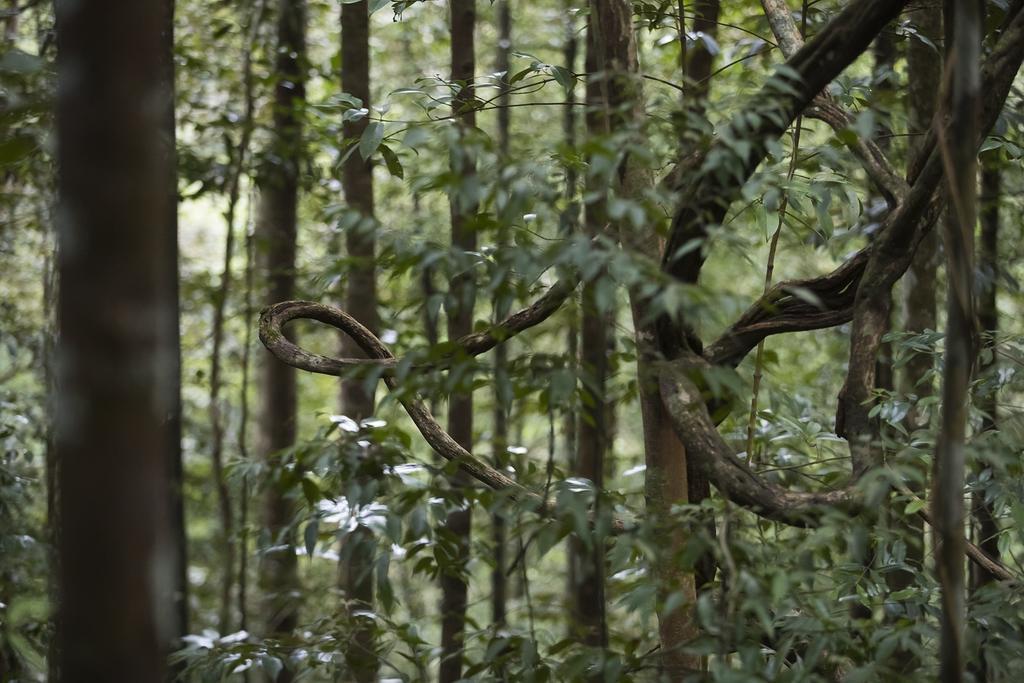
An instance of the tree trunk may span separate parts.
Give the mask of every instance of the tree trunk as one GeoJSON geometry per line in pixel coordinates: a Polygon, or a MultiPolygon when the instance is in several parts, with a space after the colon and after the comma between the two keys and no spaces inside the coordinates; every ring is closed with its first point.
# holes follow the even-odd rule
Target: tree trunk
{"type": "MultiPolygon", "coordinates": [[[[919,40],[910,40],[907,47],[908,81],[908,129],[912,137],[908,158],[916,157],[934,116],[937,94],[933,85],[941,80],[942,62],[940,51],[919,40]]],[[[936,274],[938,259],[938,231],[932,230],[923,238],[903,279],[904,327],[906,332],[918,334],[937,329],[936,274]]],[[[901,393],[917,395],[919,402],[934,395],[933,358],[928,354],[915,354],[906,364],[902,374],[901,393]]],[[[942,41],[942,9],[925,6],[910,13],[920,35],[937,45],[942,41]]],[[[910,529],[907,551],[907,563],[921,568],[924,561],[924,523],[916,516],[905,516],[905,523],[910,529]]],[[[929,427],[928,413],[913,405],[904,422],[909,433],[929,427]]],[[[914,572],[894,572],[891,587],[895,590],[905,589],[913,583],[914,572]]],[[[920,467],[919,478],[908,482],[911,490],[923,497],[926,472],[920,467]]]]}
{"type": "Polygon", "coordinates": [[[62,207],[59,229],[60,273],[58,362],[55,447],[60,465],[60,589],[57,625],[61,681],[127,680],[162,681],[166,674],[165,655],[182,625],[180,526],[178,412],[179,406],[177,312],[176,211],[174,198],[173,137],[167,134],[173,102],[169,4],[153,0],[113,4],[56,3],[59,55],[57,112],[59,185],[62,207]]]}
{"type": "MultiPolygon", "coordinates": [[[[276,81],[271,142],[258,178],[261,200],[255,236],[259,274],[266,283],[262,300],[267,304],[294,298],[299,170],[303,154],[302,124],[304,99],[305,21],[305,0],[281,0],[278,11],[277,42],[274,77],[276,81]]],[[[294,533],[291,528],[293,509],[291,498],[279,478],[269,482],[264,502],[263,523],[269,532],[273,550],[263,553],[260,569],[260,587],[263,594],[263,630],[267,636],[287,635],[295,629],[298,619],[298,580],[294,533]]],[[[294,444],[296,437],[297,390],[294,369],[268,356],[261,367],[258,451],[271,468],[278,464],[278,453],[294,444]]],[[[279,676],[278,681],[291,680],[291,673],[286,670],[279,676]]]]}
{"type": "MultiPolygon", "coordinates": [[[[711,91],[712,68],[714,63],[714,55],[703,38],[690,50],[684,51],[684,72],[686,85],[691,89],[684,96],[684,107],[697,116],[704,118],[711,91]]],[[[701,0],[693,4],[693,31],[713,40],[717,39],[720,10],[720,0],[701,0]]],[[[687,502],[697,505],[711,496],[710,482],[705,474],[682,453],[683,446],[679,443],[677,457],[686,463],[687,502]]],[[[716,567],[713,553],[705,552],[695,566],[695,580],[697,588],[709,587],[715,579],[716,567]]],[[[712,537],[716,535],[715,520],[710,518],[705,531],[712,537]]],[[[651,389],[657,395],[657,386],[651,389]]]]}
{"type": "MultiPolygon", "coordinates": [[[[993,372],[997,365],[995,353],[998,327],[997,292],[998,271],[999,204],[1001,196],[1001,173],[998,153],[982,154],[980,210],[980,247],[978,257],[979,284],[978,301],[978,318],[983,336],[983,345],[990,353],[981,368],[983,372],[993,372]]],[[[985,554],[997,561],[1001,558],[998,543],[1000,530],[992,503],[986,500],[984,489],[972,492],[972,511],[977,537],[977,544],[985,554]]],[[[994,389],[980,400],[978,406],[983,413],[982,431],[998,430],[998,393],[994,389]]],[[[976,663],[972,668],[976,679],[983,682],[990,679],[986,648],[987,629],[979,627],[979,650],[976,663]]],[[[971,588],[975,591],[995,580],[995,576],[972,563],[971,588]]]]}
{"type": "MultiPolygon", "coordinates": [[[[509,423],[512,389],[508,368],[508,350],[506,344],[501,344],[494,351],[494,380],[495,384],[493,426],[494,465],[503,472],[508,465],[509,423]]],[[[508,106],[511,98],[508,88],[511,46],[511,28],[512,22],[509,0],[501,0],[497,6],[498,20],[498,48],[496,54],[495,72],[502,73],[502,92],[498,99],[498,140],[499,152],[503,160],[507,160],[510,143],[511,110],[508,106]]],[[[494,550],[494,567],[491,574],[492,600],[492,625],[496,628],[504,627],[507,620],[507,549],[506,510],[498,509],[492,515],[492,527],[494,550]]],[[[509,314],[510,298],[502,292],[497,292],[494,299],[494,322],[501,321],[509,314]]],[[[502,221],[498,240],[499,248],[508,245],[507,229],[502,221]]]]}
{"type": "MultiPolygon", "coordinates": [[[[348,156],[343,166],[342,185],[348,208],[359,213],[359,220],[352,223],[346,234],[346,246],[351,266],[346,280],[345,309],[375,333],[378,328],[375,253],[375,230],[372,164],[356,152],[348,156]]],[[[356,615],[360,611],[371,611],[373,606],[373,569],[376,544],[372,531],[360,524],[343,542],[339,570],[340,586],[345,594],[353,627],[352,646],[346,650],[346,658],[357,681],[372,681],[376,679],[377,663],[374,642],[374,625],[372,620],[356,615]]],[[[361,100],[363,107],[370,109],[370,70],[369,15],[367,2],[341,5],[341,32],[342,54],[341,84],[343,91],[361,100]]],[[[361,377],[342,381],[341,402],[344,413],[358,422],[373,415],[375,404],[375,393],[361,377]]],[[[358,120],[343,123],[346,140],[359,140],[369,122],[368,116],[358,120]]],[[[368,479],[358,476],[352,490],[359,491],[359,499],[349,501],[355,507],[373,502],[366,495],[368,479]]],[[[350,337],[342,335],[342,356],[359,357],[363,355],[350,337]]]]}
{"type": "MultiPolygon", "coordinates": [[[[643,427],[646,469],[645,486],[647,518],[653,521],[655,534],[662,542],[653,568],[658,588],[657,606],[662,674],[673,681],[700,667],[700,658],[686,653],[682,648],[697,635],[692,609],[696,602],[694,576],[679,568],[678,555],[686,541],[685,531],[671,521],[671,506],[687,502],[689,493],[686,451],[673,430],[660,395],[652,365],[660,356],[656,331],[650,322],[644,299],[635,292],[630,292],[638,352],[638,378],[643,427]],[[673,596],[682,597],[682,604],[670,612],[664,611],[673,596]]],[[[594,0],[591,4],[591,20],[599,29],[600,58],[595,68],[587,67],[588,74],[598,70],[604,72],[603,94],[608,112],[619,112],[616,118],[603,124],[606,130],[629,129],[642,114],[642,89],[637,75],[639,67],[630,4],[621,0],[594,0]]],[[[653,182],[648,173],[627,159],[619,172],[620,192],[623,196],[640,199],[653,182]]],[[[653,259],[658,259],[660,246],[656,233],[635,234],[620,225],[621,241],[653,259]]]]}
{"type": "Polygon", "coordinates": [[[936,449],[932,503],[936,526],[936,569],[941,590],[942,615],[939,678],[944,683],[959,683],[964,677],[964,573],[965,550],[963,531],[964,444],[968,413],[967,397],[975,356],[973,270],[973,246],[976,217],[978,112],[981,97],[979,71],[982,31],[981,6],[975,2],[957,2],[955,6],[953,24],[951,130],[957,131],[957,139],[944,141],[951,173],[948,179],[950,204],[944,231],[945,250],[947,255],[947,317],[945,362],[942,393],[942,422],[936,449]]]}
{"type": "MultiPolygon", "coordinates": [[[[451,172],[461,180],[453,191],[450,200],[452,246],[456,251],[471,252],[477,249],[477,241],[474,222],[477,210],[476,200],[459,191],[476,172],[475,153],[465,144],[467,133],[475,126],[474,93],[472,85],[475,69],[474,35],[476,15],[475,0],[451,0],[451,80],[462,85],[453,102],[453,109],[459,124],[460,143],[451,148],[451,172]]],[[[440,683],[451,683],[461,678],[467,604],[468,585],[464,577],[470,554],[471,508],[464,504],[462,509],[449,512],[444,527],[454,542],[454,555],[450,558],[452,567],[441,571],[441,597],[442,635],[439,674],[440,683]]],[[[475,291],[468,254],[455,256],[459,264],[458,272],[452,277],[448,300],[447,331],[449,340],[454,340],[472,331],[475,291]]],[[[454,440],[471,452],[473,444],[473,403],[471,378],[465,376],[449,398],[448,432],[454,440]]],[[[456,492],[468,484],[465,476],[457,473],[450,481],[456,492]]]]}

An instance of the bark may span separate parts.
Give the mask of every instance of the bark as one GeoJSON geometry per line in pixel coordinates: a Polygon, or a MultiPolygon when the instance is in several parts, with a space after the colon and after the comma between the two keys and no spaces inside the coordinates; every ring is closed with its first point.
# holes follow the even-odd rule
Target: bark
{"type": "MultiPolygon", "coordinates": [[[[690,94],[684,94],[684,106],[704,117],[711,91],[714,56],[704,41],[699,41],[693,50],[686,52],[685,79],[691,86],[690,94]]],[[[661,415],[662,431],[667,433],[663,436],[680,451],[675,457],[686,462],[687,503],[698,505],[711,496],[711,484],[685,455],[682,445],[678,440],[670,438],[671,428],[666,419],[661,415]]],[[[693,32],[702,34],[716,40],[718,35],[718,22],[721,9],[719,0],[702,0],[694,4],[693,32]]],[[[698,560],[695,570],[695,581],[697,589],[710,586],[715,579],[716,567],[713,553],[707,552],[698,560]]],[[[712,538],[717,533],[714,519],[710,517],[704,531],[712,538]]],[[[657,387],[654,383],[649,389],[652,398],[657,396],[657,387]]]]}
{"type": "MultiPolygon", "coordinates": [[[[441,571],[441,597],[442,632],[439,683],[451,683],[461,678],[467,604],[468,583],[464,577],[470,554],[471,507],[465,504],[448,514],[445,527],[455,544],[452,566],[441,571]]],[[[475,0],[452,0],[450,5],[451,41],[451,78],[459,89],[453,101],[453,108],[459,125],[460,143],[451,150],[451,172],[460,179],[461,186],[476,173],[474,153],[465,143],[467,134],[475,125],[474,92],[472,85],[475,71],[474,39],[476,15],[475,0]]],[[[467,255],[458,259],[461,268],[451,281],[447,319],[448,339],[455,340],[472,331],[475,290],[467,255]]],[[[448,428],[452,438],[468,451],[472,449],[473,435],[473,396],[468,376],[449,398],[448,428]]],[[[476,251],[477,243],[474,222],[477,209],[475,201],[468,200],[456,189],[450,198],[452,248],[461,252],[476,251]]],[[[464,477],[456,476],[450,483],[457,492],[469,483],[464,477]]]]}
{"type": "MultiPolygon", "coordinates": [[[[630,291],[638,352],[638,378],[644,437],[646,514],[658,538],[663,540],[653,566],[658,586],[658,615],[660,644],[660,668],[665,676],[676,680],[686,672],[700,668],[700,658],[686,653],[683,647],[698,634],[691,610],[695,602],[694,576],[680,568],[677,559],[686,539],[685,531],[671,522],[671,507],[688,501],[687,454],[668,419],[655,378],[654,363],[659,356],[649,314],[641,297],[630,291]],[[669,613],[663,609],[671,596],[682,594],[682,605],[669,613]]],[[[595,35],[588,45],[588,52],[593,46],[595,59],[587,69],[588,73],[598,72],[602,77],[594,80],[598,100],[593,109],[605,112],[587,127],[596,132],[628,131],[640,121],[643,113],[643,97],[638,76],[639,66],[630,4],[619,0],[597,0],[591,4],[591,25],[595,35]]],[[[640,202],[644,192],[653,186],[653,178],[643,168],[627,159],[619,170],[617,189],[624,196],[640,202]]],[[[638,233],[623,226],[617,226],[622,241],[643,254],[656,259],[659,246],[656,232],[638,233]]],[[[591,336],[584,323],[582,338],[584,345],[591,336]]]]}
{"type": "MultiPolygon", "coordinates": [[[[261,296],[268,302],[291,299],[294,294],[299,182],[299,167],[303,157],[302,112],[305,97],[304,78],[306,8],[303,0],[282,0],[278,6],[277,46],[274,69],[275,89],[272,137],[258,178],[261,200],[255,236],[259,276],[266,284],[261,296]]],[[[263,503],[263,523],[269,531],[272,549],[263,553],[259,570],[260,587],[263,594],[262,627],[265,635],[281,637],[293,631],[298,621],[298,581],[294,531],[292,527],[293,501],[278,478],[269,483],[263,503]]],[[[267,358],[260,369],[259,456],[272,467],[279,463],[280,452],[294,444],[296,435],[297,390],[294,369],[274,359],[267,358]]],[[[291,680],[291,673],[285,670],[278,680],[291,680]]]]}
{"type": "MultiPolygon", "coordinates": [[[[582,380],[582,405],[576,440],[577,448],[571,470],[574,475],[593,483],[595,494],[595,508],[599,505],[604,478],[605,459],[609,444],[608,406],[606,387],[609,369],[607,356],[611,315],[608,310],[599,308],[596,294],[604,273],[599,273],[594,280],[583,283],[579,359],[579,370],[582,380]]],[[[604,592],[604,542],[595,533],[587,537],[572,539],[569,546],[569,569],[572,612],[571,635],[590,646],[603,648],[608,645],[604,592]]],[[[605,139],[610,132],[607,110],[613,106],[606,95],[606,90],[612,87],[604,70],[605,25],[601,24],[600,9],[593,6],[587,28],[586,65],[587,134],[594,140],[605,139]]],[[[584,210],[585,230],[589,236],[596,237],[606,232],[605,198],[589,201],[584,210]]],[[[607,192],[603,179],[587,176],[587,194],[602,195],[607,192]]]]}
{"type": "MultiPolygon", "coordinates": [[[[693,48],[684,52],[684,78],[690,88],[684,95],[684,105],[702,116],[706,109],[711,85],[711,71],[714,60],[714,55],[700,35],[709,37],[713,40],[717,40],[718,24],[720,12],[720,0],[697,0],[692,6],[694,16],[692,26],[694,35],[698,37],[693,48]]],[[[685,25],[684,17],[680,17],[680,21],[685,25]]]]}
{"type": "MultiPolygon", "coordinates": [[[[921,154],[921,142],[935,115],[937,95],[934,84],[941,81],[942,61],[938,48],[930,46],[919,40],[910,40],[907,49],[908,83],[907,88],[908,129],[911,136],[911,157],[921,154]]],[[[920,243],[903,280],[903,327],[906,332],[918,334],[937,329],[936,276],[938,257],[938,234],[930,230],[920,243]]],[[[929,354],[915,354],[905,365],[900,384],[901,393],[917,395],[919,402],[934,395],[933,360],[929,354]]],[[[936,45],[942,44],[942,8],[926,6],[914,10],[910,15],[921,35],[936,45]]],[[[910,530],[906,561],[922,567],[924,560],[924,529],[915,517],[906,520],[910,530]]],[[[915,403],[908,412],[905,423],[909,433],[928,427],[927,413],[918,409],[915,403]]],[[[895,590],[907,588],[913,580],[913,572],[895,572],[892,585],[895,590]]],[[[927,472],[919,471],[918,481],[909,481],[910,489],[922,494],[927,472]]]]}
{"type": "MultiPolygon", "coordinates": [[[[348,208],[361,216],[346,233],[346,247],[350,263],[345,290],[346,307],[373,331],[378,329],[375,252],[373,165],[356,153],[348,156],[342,168],[342,186],[348,208]]],[[[352,645],[345,653],[356,681],[375,681],[378,664],[375,649],[373,620],[358,616],[359,611],[371,611],[373,607],[373,569],[376,544],[372,531],[360,524],[343,542],[339,568],[340,587],[345,593],[349,615],[353,626],[352,645]]],[[[341,83],[343,91],[359,99],[367,110],[371,107],[370,74],[369,15],[367,2],[341,4],[341,83]]],[[[343,412],[358,422],[373,415],[375,403],[375,387],[368,386],[364,378],[358,376],[342,381],[341,402],[343,412]]],[[[370,120],[365,117],[357,121],[347,121],[343,124],[345,139],[358,141],[370,120]]],[[[363,494],[369,483],[365,476],[357,476],[354,489],[360,493],[360,499],[349,501],[353,505],[364,505],[373,502],[363,494]]],[[[342,353],[359,356],[361,352],[348,337],[342,336],[342,353]]]]}
{"type": "MultiPolygon", "coordinates": [[[[580,220],[580,204],[578,194],[578,174],[572,163],[565,166],[565,186],[566,208],[562,215],[561,225],[562,233],[568,236],[574,234],[579,230],[580,220]]],[[[576,74],[578,51],[577,24],[572,7],[572,0],[566,0],[565,9],[566,24],[565,41],[563,48],[563,60],[567,69],[576,74]]],[[[563,112],[563,132],[566,149],[576,150],[578,121],[575,82],[566,95],[566,105],[563,112]]],[[[566,332],[566,352],[568,367],[574,377],[578,375],[579,331],[579,314],[573,305],[567,312],[569,320],[566,332]]],[[[573,405],[566,410],[563,431],[565,444],[564,451],[570,459],[575,457],[577,446],[576,439],[578,426],[576,412],[573,405]]]]}
{"type": "Polygon", "coordinates": [[[958,136],[939,139],[949,171],[950,208],[944,227],[947,262],[947,310],[946,345],[942,392],[942,419],[934,464],[933,514],[936,520],[936,569],[941,590],[942,614],[939,679],[945,683],[957,683],[964,678],[964,565],[965,549],[962,531],[964,519],[964,444],[968,414],[968,393],[975,355],[973,246],[976,217],[976,164],[979,104],[981,100],[979,66],[983,24],[979,2],[956,3],[953,26],[951,123],[958,136]]]}
{"type": "MultiPolygon", "coordinates": [[[[498,45],[496,55],[495,71],[502,74],[502,92],[498,99],[498,146],[501,157],[507,160],[510,144],[511,122],[509,103],[511,99],[508,89],[510,62],[512,21],[509,0],[502,0],[498,5],[498,45]]],[[[500,345],[495,351],[494,368],[495,392],[494,396],[493,429],[494,464],[500,470],[505,468],[508,463],[510,397],[512,390],[508,369],[507,346],[500,345]]],[[[491,590],[492,623],[495,628],[503,628],[507,620],[507,536],[505,511],[499,508],[492,516],[492,533],[494,548],[494,565],[491,575],[491,590]]],[[[494,312],[496,323],[509,314],[508,297],[499,292],[495,295],[494,312]]],[[[499,249],[508,243],[507,229],[502,224],[498,240],[499,249]]]]}
{"type": "Polygon", "coordinates": [[[176,232],[172,138],[167,135],[173,100],[168,4],[153,1],[95,4],[57,3],[58,74],[57,115],[60,211],[59,236],[59,325],[55,449],[60,464],[59,607],[56,627],[62,681],[126,680],[159,682],[165,678],[165,655],[182,626],[179,605],[180,556],[176,480],[179,460],[176,232]]]}

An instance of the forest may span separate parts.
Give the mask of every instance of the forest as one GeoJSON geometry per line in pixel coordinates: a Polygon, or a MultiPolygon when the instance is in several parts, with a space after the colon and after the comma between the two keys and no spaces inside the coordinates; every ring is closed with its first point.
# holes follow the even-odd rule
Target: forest
{"type": "Polygon", "coordinates": [[[1021,248],[1024,184],[1024,0],[0,0],[0,683],[397,681],[1015,682],[1024,670],[1024,342],[1021,248]]]}

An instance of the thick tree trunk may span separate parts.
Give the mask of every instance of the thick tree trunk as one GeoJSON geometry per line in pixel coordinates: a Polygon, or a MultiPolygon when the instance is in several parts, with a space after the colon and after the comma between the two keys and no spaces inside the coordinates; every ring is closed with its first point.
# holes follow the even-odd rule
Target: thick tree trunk
{"type": "Polygon", "coordinates": [[[166,675],[165,655],[182,626],[179,520],[179,407],[177,311],[176,212],[174,197],[173,136],[167,137],[173,102],[169,4],[155,0],[115,4],[57,3],[58,57],[57,131],[61,217],[59,228],[60,273],[58,363],[55,446],[60,466],[60,587],[57,626],[61,681],[127,680],[160,682],[166,675]]]}
{"type": "MultiPolygon", "coordinates": [[[[346,234],[346,246],[351,266],[346,280],[345,309],[375,333],[378,329],[375,254],[375,230],[372,164],[357,153],[349,155],[343,167],[342,186],[349,209],[360,213],[360,219],[352,224],[346,234]]],[[[372,531],[361,524],[343,542],[339,570],[340,585],[348,601],[349,613],[355,630],[346,657],[357,682],[371,681],[376,678],[377,666],[372,621],[356,615],[357,611],[371,611],[373,604],[373,567],[376,544],[372,531]]],[[[367,2],[341,5],[341,32],[342,54],[341,84],[343,91],[361,100],[363,107],[370,108],[370,70],[369,15],[367,2]]],[[[375,405],[375,392],[359,377],[342,382],[341,394],[342,411],[358,422],[373,415],[375,405]]],[[[359,120],[344,122],[344,133],[347,140],[359,140],[368,124],[368,116],[359,120]]],[[[349,502],[353,505],[365,505],[373,502],[364,496],[368,481],[361,476],[351,489],[360,491],[360,498],[349,502]]],[[[363,355],[348,335],[342,335],[342,356],[358,357],[363,355]]]]}
{"type": "MultiPolygon", "coordinates": [[[[468,591],[468,584],[463,577],[469,560],[471,525],[471,508],[465,504],[462,508],[449,513],[444,526],[455,542],[451,568],[441,574],[442,597],[441,601],[442,635],[439,674],[440,683],[451,683],[461,678],[468,591]]],[[[475,71],[474,39],[476,15],[475,0],[452,0],[450,4],[451,52],[451,79],[463,85],[453,102],[462,142],[475,124],[472,83],[475,71]]],[[[477,248],[477,241],[474,222],[477,210],[476,203],[459,190],[468,184],[464,182],[476,173],[475,155],[467,144],[457,144],[451,151],[452,174],[461,180],[450,198],[452,247],[456,250],[469,253],[477,248]]],[[[454,340],[472,331],[475,291],[467,254],[451,281],[447,322],[448,340],[454,340]]],[[[455,441],[471,452],[473,444],[473,399],[470,379],[466,377],[449,398],[448,432],[455,441]]],[[[451,484],[457,491],[467,484],[465,476],[460,474],[453,477],[451,484]]]]}
{"type": "MultiPolygon", "coordinates": [[[[261,197],[255,236],[259,274],[266,284],[262,297],[267,304],[294,298],[299,170],[303,155],[302,127],[304,98],[305,22],[305,0],[281,0],[278,11],[273,138],[258,179],[261,197]]],[[[263,553],[260,569],[260,587],[263,594],[263,631],[268,636],[287,635],[298,623],[298,581],[294,534],[291,528],[293,509],[291,498],[276,479],[269,483],[264,501],[263,522],[270,534],[270,544],[274,549],[263,553]]],[[[296,437],[297,390],[294,369],[268,356],[260,368],[259,455],[273,467],[278,459],[278,453],[294,444],[296,437]]],[[[291,680],[291,672],[283,671],[278,681],[291,680]]]]}
{"type": "Polygon", "coordinates": [[[951,129],[957,131],[957,138],[942,141],[951,173],[948,179],[950,206],[945,224],[944,239],[947,258],[947,311],[945,360],[942,394],[942,422],[936,449],[932,503],[936,526],[936,569],[941,589],[942,614],[940,656],[940,680],[944,683],[959,683],[964,677],[964,573],[965,551],[963,531],[964,515],[964,444],[968,413],[968,389],[975,357],[973,244],[976,218],[978,113],[981,99],[979,69],[982,32],[981,6],[975,2],[959,2],[955,6],[953,23],[951,129]]]}
{"type": "MultiPolygon", "coordinates": [[[[658,589],[658,612],[661,668],[664,676],[674,680],[700,667],[700,658],[687,654],[682,648],[698,634],[691,612],[695,601],[694,576],[679,568],[677,557],[686,539],[683,531],[671,522],[671,509],[673,505],[687,502],[689,489],[686,452],[671,426],[652,371],[652,363],[660,357],[653,328],[641,297],[630,292],[638,350],[638,376],[643,425],[646,472],[645,488],[647,517],[655,523],[655,532],[662,541],[654,568],[658,589]],[[663,609],[672,596],[682,597],[682,605],[668,613],[663,609]]],[[[601,110],[617,113],[600,125],[601,130],[625,130],[634,125],[642,112],[642,91],[638,77],[638,63],[630,4],[621,0],[595,0],[591,4],[591,21],[597,35],[594,41],[588,41],[588,50],[594,44],[597,62],[587,67],[587,73],[603,72],[603,82],[596,86],[605,103],[601,110]]],[[[653,182],[649,174],[627,160],[619,172],[620,193],[627,197],[640,198],[653,182]]],[[[658,258],[659,244],[656,234],[636,234],[620,225],[620,235],[623,242],[652,258],[658,258]]],[[[590,124],[591,130],[598,130],[598,125],[590,124]]]]}

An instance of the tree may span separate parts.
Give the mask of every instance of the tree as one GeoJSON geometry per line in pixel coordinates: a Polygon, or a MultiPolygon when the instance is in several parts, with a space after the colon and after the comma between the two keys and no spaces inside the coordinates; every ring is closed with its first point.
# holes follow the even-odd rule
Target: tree
{"type": "Polygon", "coordinates": [[[953,14],[953,42],[950,54],[952,69],[951,128],[961,134],[959,143],[942,140],[943,151],[952,170],[949,178],[950,202],[943,235],[947,256],[947,290],[946,353],[943,377],[943,413],[934,466],[933,510],[936,519],[937,571],[942,592],[940,679],[945,682],[962,681],[965,672],[964,621],[964,505],[963,490],[965,473],[964,444],[966,436],[969,384],[975,359],[974,234],[976,222],[978,117],[981,98],[980,56],[983,31],[981,7],[976,3],[958,3],[953,14]]]}
{"type": "Polygon", "coordinates": [[[180,625],[180,557],[175,538],[178,453],[178,365],[176,235],[173,152],[166,135],[173,100],[167,3],[150,1],[85,6],[58,2],[59,81],[57,111],[62,219],[59,227],[60,275],[56,450],[60,468],[60,585],[58,630],[61,679],[66,681],[128,678],[140,681],[163,681],[165,656],[180,625]]]}
{"type": "MultiPolygon", "coordinates": [[[[498,121],[498,149],[503,159],[507,159],[510,151],[511,126],[510,97],[508,81],[510,77],[510,57],[512,49],[512,20],[509,0],[501,0],[497,7],[498,39],[494,71],[500,75],[502,92],[499,98],[498,121]]],[[[495,350],[494,367],[494,379],[493,442],[495,467],[502,470],[508,466],[509,424],[512,388],[509,374],[507,349],[500,347],[495,350]]],[[[492,516],[494,551],[494,567],[491,574],[492,623],[497,628],[505,627],[507,620],[507,535],[506,510],[498,509],[492,516]]],[[[499,292],[495,295],[493,305],[495,322],[500,321],[509,313],[510,301],[506,294],[499,292]]],[[[507,229],[498,239],[500,247],[508,244],[507,229]]]]}
{"type": "MultiPolygon", "coordinates": [[[[441,578],[442,649],[439,676],[440,683],[450,683],[461,678],[468,586],[464,574],[469,557],[472,514],[469,505],[459,505],[464,509],[456,509],[448,513],[444,528],[449,537],[451,551],[448,566],[442,567],[441,578]]],[[[451,79],[454,88],[453,111],[459,123],[458,138],[464,142],[476,123],[473,82],[475,75],[475,0],[452,0],[450,8],[451,43],[451,79]]],[[[472,179],[477,170],[471,143],[452,146],[451,165],[455,185],[450,194],[452,247],[468,254],[478,246],[474,222],[478,206],[472,190],[472,179]]],[[[475,292],[468,270],[468,258],[464,258],[452,278],[447,303],[447,330],[450,341],[472,332],[475,292]]],[[[449,395],[448,431],[458,444],[470,451],[473,446],[473,400],[469,377],[463,377],[458,390],[449,395]]],[[[459,475],[451,480],[456,499],[462,496],[459,490],[467,483],[459,475]]]]}
{"type": "MultiPolygon", "coordinates": [[[[359,153],[347,156],[342,169],[342,184],[346,201],[356,216],[346,232],[347,253],[350,261],[345,293],[346,307],[373,331],[378,329],[374,230],[373,164],[359,153]]],[[[373,609],[373,571],[376,543],[371,530],[361,523],[343,542],[340,570],[341,586],[348,600],[349,612],[357,626],[349,658],[357,681],[375,680],[377,664],[372,621],[358,614],[373,609]]],[[[341,8],[342,87],[345,92],[361,101],[361,106],[370,109],[370,82],[369,13],[366,2],[343,4],[341,8]]],[[[373,416],[375,394],[364,378],[355,377],[342,383],[341,405],[346,414],[357,422],[373,416]]],[[[372,472],[365,472],[349,490],[359,495],[351,503],[361,506],[372,502],[372,472]]],[[[354,121],[350,119],[344,123],[345,137],[355,143],[362,138],[369,122],[368,116],[354,121]]],[[[342,355],[358,356],[362,354],[349,338],[342,336],[342,355]]]]}
{"type": "MultiPolygon", "coordinates": [[[[892,286],[909,265],[920,238],[932,228],[945,197],[934,193],[943,175],[943,164],[935,145],[925,144],[911,168],[909,185],[904,184],[884,154],[868,140],[849,140],[849,145],[893,208],[884,216],[878,237],[832,273],[795,283],[821,299],[815,307],[790,293],[795,284],[786,281],[772,288],[715,342],[703,346],[680,310],[659,311],[653,298],[641,299],[638,329],[652,319],[651,340],[662,360],[651,359],[658,372],[658,411],[662,411],[697,468],[730,500],[766,518],[799,526],[819,524],[822,507],[856,513],[866,504],[855,483],[878,463],[878,443],[871,438],[876,356],[887,325],[892,286]],[[736,457],[731,446],[718,433],[710,412],[726,407],[710,401],[699,384],[715,365],[734,366],[765,336],[782,332],[826,328],[852,320],[850,360],[837,414],[837,432],[849,442],[853,463],[852,481],[847,487],[826,491],[790,491],[766,481],[736,457]]],[[[757,116],[736,115],[706,150],[685,161],[673,176],[675,187],[683,188],[661,259],[663,276],[686,284],[696,283],[704,261],[701,250],[688,247],[695,241],[700,244],[737,198],[742,185],[768,152],[768,141],[778,137],[806,107],[838,130],[849,124],[848,115],[819,93],[847,64],[869,47],[876,34],[901,10],[903,4],[864,0],[849,5],[802,48],[787,11],[776,25],[794,49],[784,71],[770,79],[750,102],[757,116]]],[[[262,321],[264,342],[289,363],[320,372],[338,372],[338,361],[319,360],[315,363],[284,342],[278,326],[295,317],[311,317],[337,325],[356,337],[363,349],[392,365],[389,352],[344,314],[308,304],[284,304],[267,310],[262,321]]],[[[1011,13],[1011,21],[982,71],[984,99],[978,121],[978,131],[991,126],[1024,55],[1024,48],[1011,42],[1024,26],[1020,13],[1011,13]]],[[[516,492],[518,486],[447,437],[412,399],[399,398],[429,444],[472,476],[493,487],[516,492]]],[[[561,305],[568,293],[558,284],[541,299],[490,330],[464,338],[454,351],[472,355],[492,349],[500,340],[539,323],[561,305]]],[[[663,482],[678,487],[686,467],[678,466],[663,482]]],[[[932,140],[946,133],[941,121],[928,134],[932,140]]],[[[972,561],[986,563],[979,550],[969,546],[972,561]]],[[[520,489],[516,495],[529,500],[534,494],[520,489]]],[[[648,448],[648,453],[665,454],[666,450],[648,448]]],[[[542,511],[550,503],[537,501],[542,511]]],[[[628,29],[612,35],[629,36],[628,29]]]]}
{"type": "MultiPolygon", "coordinates": [[[[278,7],[276,48],[274,68],[275,88],[273,118],[273,138],[265,152],[258,180],[261,200],[256,229],[256,250],[260,260],[260,272],[267,289],[261,294],[266,302],[292,298],[295,287],[296,246],[300,164],[303,158],[303,121],[305,57],[305,2],[301,0],[282,0],[278,7]]],[[[283,636],[292,633],[298,622],[298,581],[290,493],[287,487],[287,471],[282,471],[278,480],[270,482],[264,502],[264,523],[270,533],[271,547],[263,553],[260,569],[260,586],[264,598],[263,628],[268,635],[283,636]]],[[[262,365],[260,381],[259,450],[264,461],[271,462],[295,443],[297,391],[294,369],[268,357],[262,365]]],[[[291,680],[286,670],[278,680],[291,680]]]]}

